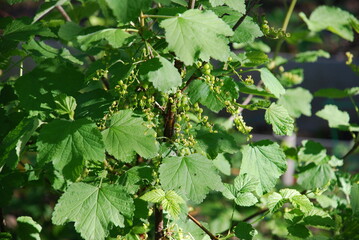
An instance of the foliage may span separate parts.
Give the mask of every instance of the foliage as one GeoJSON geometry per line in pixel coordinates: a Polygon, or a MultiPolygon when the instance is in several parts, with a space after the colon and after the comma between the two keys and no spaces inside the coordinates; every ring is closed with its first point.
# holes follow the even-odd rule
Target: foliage
{"type": "MultiPolygon", "coordinates": [[[[349,114],[333,104],[327,104],[312,117],[327,121],[328,126],[350,134],[354,142],[352,149],[343,156],[330,155],[320,143],[305,139],[300,146],[287,146],[270,140],[252,141],[252,128],[242,113],[248,111],[258,111],[264,114],[263,122],[270,124],[275,135],[289,136],[298,132],[296,122],[299,117],[312,115],[311,103],[314,98],[349,98],[359,112],[353,97],[359,93],[357,86],[347,89],[321,89],[313,95],[307,90],[298,86],[306,77],[302,69],[285,70],[287,60],[277,54],[283,43],[290,44],[294,42],[287,28],[296,0],[292,1],[282,28],[273,27],[259,12],[260,0],[189,0],[100,0],[61,1],[50,0],[43,3],[34,18],[0,19],[0,66],[3,79],[0,86],[1,145],[0,166],[0,239],[80,239],[92,240],[117,239],[254,239],[286,238],[291,239],[358,239],[359,203],[359,177],[344,171],[341,166],[359,145],[359,128],[349,114]],[[13,192],[35,191],[38,187],[53,197],[42,216],[19,216],[16,228],[2,225],[2,215],[14,201],[13,192]],[[290,187],[283,187],[278,179],[287,171],[287,158],[294,159],[296,184],[290,187]],[[81,235],[62,236],[67,228],[74,230],[81,235]],[[227,112],[228,118],[224,121],[212,113],[227,112]],[[30,59],[35,63],[34,68],[25,68],[23,63],[30,59]],[[265,42],[277,44],[272,55],[265,42]],[[198,221],[193,215],[202,215],[208,223],[198,221]],[[46,218],[59,227],[49,226],[46,218]],[[20,69],[19,73],[9,74],[15,69],[20,69]],[[216,214],[207,209],[217,209],[216,214]]],[[[320,6],[307,17],[303,12],[299,14],[312,35],[319,38],[324,29],[351,42],[358,31],[359,20],[347,11],[333,6],[320,6]]],[[[297,53],[292,60],[301,63],[330,57],[329,53],[319,49],[297,53]]],[[[355,72],[357,68],[349,52],[347,63],[355,72]]],[[[26,211],[26,204],[20,204],[19,211],[26,211]]],[[[9,5],[23,0],[8,0],[9,5]]]]}

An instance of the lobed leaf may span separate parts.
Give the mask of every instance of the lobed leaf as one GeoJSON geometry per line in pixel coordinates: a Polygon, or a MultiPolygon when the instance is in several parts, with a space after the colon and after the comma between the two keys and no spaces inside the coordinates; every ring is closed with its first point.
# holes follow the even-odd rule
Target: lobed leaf
{"type": "Polygon", "coordinates": [[[104,240],[109,234],[111,224],[120,227],[125,227],[125,218],[131,219],[133,215],[134,209],[133,199],[125,192],[121,186],[111,185],[100,187],[93,186],[85,183],[73,183],[61,197],[56,205],[52,218],[53,224],[61,225],[67,222],[75,222],[75,228],[85,240],[104,240]]]}
{"type": "Polygon", "coordinates": [[[214,13],[211,11],[204,12],[196,9],[195,10],[191,9],[176,17],[165,20],[161,22],[160,26],[165,29],[166,40],[169,44],[168,48],[176,53],[176,56],[187,65],[191,65],[198,59],[209,62],[210,57],[222,61],[227,61],[229,54],[228,40],[223,37],[233,35],[233,32],[229,26],[214,13]]]}
{"type": "Polygon", "coordinates": [[[159,169],[161,186],[162,185],[165,190],[174,190],[185,196],[192,201],[196,203],[201,203],[210,190],[221,190],[223,186],[220,176],[217,174],[212,162],[205,157],[199,154],[191,154],[191,155],[180,157],[168,157],[164,159],[159,169]]]}

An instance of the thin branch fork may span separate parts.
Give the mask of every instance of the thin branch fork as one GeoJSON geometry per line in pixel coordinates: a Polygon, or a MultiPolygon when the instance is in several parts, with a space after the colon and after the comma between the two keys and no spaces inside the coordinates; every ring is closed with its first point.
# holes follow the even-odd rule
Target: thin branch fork
{"type": "Polygon", "coordinates": [[[232,30],[235,31],[242,23],[254,7],[257,4],[258,0],[255,0],[251,2],[251,3],[246,10],[246,12],[236,23],[233,27],[232,30]]]}
{"type": "Polygon", "coordinates": [[[187,217],[191,220],[200,228],[209,236],[210,236],[211,240],[219,240],[219,238],[217,237],[212,233],[205,227],[196,219],[191,215],[188,212],[187,217]]]}
{"type": "Polygon", "coordinates": [[[61,5],[60,5],[56,6],[56,7],[61,14],[65,19],[67,22],[71,22],[72,21],[70,17],[67,13],[63,8],[61,5]]]}
{"type": "Polygon", "coordinates": [[[194,9],[195,8],[195,4],[196,0],[189,0],[188,5],[188,9],[194,9]]]}

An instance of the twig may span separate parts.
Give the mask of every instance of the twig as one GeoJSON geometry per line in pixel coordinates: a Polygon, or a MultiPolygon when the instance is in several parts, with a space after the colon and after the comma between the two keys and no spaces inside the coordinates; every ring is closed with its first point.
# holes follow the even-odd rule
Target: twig
{"type": "Polygon", "coordinates": [[[282,29],[285,33],[286,32],[289,22],[290,19],[292,14],[297,1],[298,0],[292,0],[287,13],[285,19],[283,23],[282,29]]]}
{"type": "Polygon", "coordinates": [[[65,19],[66,21],[70,22],[72,21],[68,14],[67,13],[63,8],[61,5],[60,5],[56,6],[56,7],[61,14],[65,19]]]}
{"type": "Polygon", "coordinates": [[[196,0],[189,0],[188,5],[188,9],[194,9],[196,0]]]}
{"type": "MultiPolygon", "coordinates": [[[[249,94],[251,95],[248,95],[244,101],[243,101],[241,105],[248,105],[252,99],[254,95],[253,94],[249,94]]],[[[245,108],[240,108],[239,111],[240,114],[244,109],[245,108]]]]}
{"type": "Polygon", "coordinates": [[[192,75],[188,81],[187,81],[185,85],[180,91],[183,92],[187,89],[191,82],[196,79],[196,76],[192,75]]]}
{"type": "Polygon", "coordinates": [[[163,209],[161,205],[155,207],[155,240],[162,240],[164,236],[163,227],[163,209]]]}
{"type": "Polygon", "coordinates": [[[191,220],[200,228],[213,240],[219,240],[219,238],[217,237],[212,233],[205,227],[196,219],[191,215],[189,214],[187,214],[187,217],[191,220]]]}
{"type": "MultiPolygon", "coordinates": [[[[282,30],[285,32],[286,32],[289,22],[290,19],[292,14],[297,1],[298,0],[292,0],[287,13],[284,21],[282,26],[282,30]]],[[[274,60],[278,55],[281,47],[284,42],[284,39],[280,39],[282,40],[278,41],[276,46],[273,58],[274,60]]]]}
{"type": "Polygon", "coordinates": [[[241,25],[244,20],[248,15],[252,9],[253,9],[256,4],[257,4],[258,0],[254,1],[252,1],[250,5],[248,7],[245,14],[239,19],[233,27],[232,30],[234,31],[241,25]]]}
{"type": "Polygon", "coordinates": [[[242,220],[243,222],[247,222],[256,217],[268,211],[268,209],[263,209],[253,214],[242,220]]]}
{"type": "Polygon", "coordinates": [[[160,15],[152,15],[144,14],[139,17],[144,18],[174,18],[175,16],[160,15]]]}
{"type": "Polygon", "coordinates": [[[353,153],[355,152],[355,151],[359,146],[359,132],[356,138],[355,142],[353,146],[342,158],[344,160],[348,157],[353,153]]]}

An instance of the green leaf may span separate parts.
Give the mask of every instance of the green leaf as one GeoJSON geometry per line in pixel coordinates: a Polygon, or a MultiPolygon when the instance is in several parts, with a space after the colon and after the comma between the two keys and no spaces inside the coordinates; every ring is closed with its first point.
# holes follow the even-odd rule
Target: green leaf
{"type": "Polygon", "coordinates": [[[270,212],[274,212],[281,208],[286,201],[287,203],[287,199],[283,198],[282,195],[276,192],[273,192],[267,196],[267,205],[270,212]]]}
{"type": "Polygon", "coordinates": [[[349,96],[347,92],[347,91],[339,89],[333,88],[322,88],[315,92],[314,95],[316,97],[333,98],[345,98],[349,96]]]}
{"type": "Polygon", "coordinates": [[[149,166],[136,166],[131,168],[122,175],[121,176],[116,183],[122,186],[127,192],[131,194],[135,194],[139,189],[142,182],[151,182],[153,179],[153,171],[151,167],[149,166]]]}
{"type": "Polygon", "coordinates": [[[15,168],[27,143],[34,132],[40,126],[41,122],[35,117],[31,118],[26,118],[21,121],[16,127],[16,128],[11,131],[2,139],[0,147],[0,170],[5,164],[12,168],[15,168]]]}
{"type": "Polygon", "coordinates": [[[171,93],[175,92],[177,88],[182,84],[182,79],[180,74],[173,64],[165,58],[160,56],[146,61],[143,65],[142,63],[140,69],[141,73],[145,75],[151,83],[152,82],[154,87],[160,91],[164,93],[171,93]]]}
{"type": "Polygon", "coordinates": [[[328,163],[321,163],[323,164],[315,165],[313,164],[309,165],[308,169],[298,174],[298,178],[297,181],[299,185],[308,190],[314,190],[317,188],[321,188],[327,184],[331,180],[335,178],[335,175],[333,170],[328,163]]]}
{"type": "Polygon", "coordinates": [[[245,173],[238,175],[234,180],[234,186],[236,189],[238,191],[242,193],[248,192],[252,192],[256,191],[259,181],[250,175],[246,173],[245,173]]]}
{"type": "Polygon", "coordinates": [[[315,51],[307,51],[296,54],[295,58],[293,59],[297,62],[301,62],[299,63],[306,62],[316,62],[319,57],[328,58],[330,58],[330,54],[327,52],[322,50],[319,50],[315,51]]]}
{"type": "Polygon", "coordinates": [[[74,116],[76,107],[77,106],[75,98],[71,96],[67,96],[66,94],[61,94],[56,97],[55,98],[55,103],[57,107],[56,112],[57,112],[61,115],[63,115],[67,114],[71,120],[74,120],[74,116]]]}
{"type": "Polygon", "coordinates": [[[258,200],[253,193],[247,192],[243,193],[241,193],[237,194],[236,198],[234,200],[236,204],[240,206],[244,206],[246,207],[248,206],[252,206],[258,202],[258,200]]]}
{"type": "Polygon", "coordinates": [[[173,218],[177,219],[181,212],[181,208],[180,204],[186,203],[184,201],[175,191],[171,190],[169,191],[167,191],[163,200],[161,201],[161,205],[162,205],[164,210],[168,211],[173,218]]]}
{"type": "Polygon", "coordinates": [[[25,50],[30,53],[31,53],[32,57],[37,61],[35,62],[41,62],[45,60],[43,59],[51,59],[60,58],[63,60],[67,60],[73,63],[79,64],[83,65],[83,62],[78,59],[71,54],[68,49],[65,48],[61,49],[54,48],[41,41],[36,41],[32,39],[26,43],[22,45],[25,50]]]}
{"type": "Polygon", "coordinates": [[[141,117],[134,115],[133,110],[122,110],[112,116],[110,122],[109,128],[103,131],[102,133],[106,149],[108,153],[120,160],[127,162],[133,160],[128,158],[133,156],[134,152],[145,158],[152,158],[156,156],[158,152],[159,147],[155,137],[155,131],[146,127],[145,122],[141,117]]]}
{"type": "Polygon", "coordinates": [[[260,182],[256,179],[245,173],[241,174],[235,178],[234,183],[233,185],[228,184],[224,184],[225,187],[222,192],[225,197],[231,200],[234,200],[237,205],[242,206],[251,206],[258,202],[258,200],[254,194],[251,192],[255,192],[259,183],[260,182]]]}
{"type": "Polygon", "coordinates": [[[263,192],[267,192],[271,190],[275,185],[279,177],[285,172],[286,168],[286,162],[285,155],[283,151],[276,142],[274,143],[268,140],[263,140],[258,142],[243,146],[242,153],[243,154],[241,168],[241,173],[247,173],[255,177],[260,183],[257,188],[257,192],[261,195],[263,192]]]}
{"type": "Polygon", "coordinates": [[[234,137],[231,135],[226,131],[220,128],[216,128],[214,129],[218,132],[209,132],[207,128],[202,128],[197,132],[196,139],[198,142],[199,147],[212,159],[215,159],[219,153],[228,153],[232,154],[238,151],[239,150],[237,145],[236,144],[234,137]]]}
{"type": "Polygon", "coordinates": [[[345,126],[349,126],[349,122],[350,118],[348,113],[343,111],[340,111],[337,106],[333,105],[325,105],[325,107],[321,110],[316,113],[317,116],[326,120],[327,120],[330,128],[337,128],[345,126]]]}
{"type": "Polygon", "coordinates": [[[287,228],[290,235],[296,237],[300,238],[305,239],[310,236],[310,232],[309,231],[305,226],[304,224],[297,224],[290,226],[287,228]]]}
{"type": "Polygon", "coordinates": [[[105,0],[112,11],[114,15],[117,19],[119,21],[122,23],[126,23],[130,21],[135,19],[140,16],[140,12],[143,11],[147,10],[150,6],[152,1],[148,0],[138,0],[134,1],[130,0],[120,0],[122,1],[114,0],[105,0]]]}
{"type": "Polygon", "coordinates": [[[85,35],[81,35],[77,37],[78,42],[81,44],[81,49],[85,50],[85,51],[94,46],[97,46],[99,41],[105,40],[106,41],[114,48],[120,48],[124,43],[127,37],[132,36],[121,29],[109,28],[107,29],[101,30],[96,32],[85,35]]]}
{"type": "Polygon", "coordinates": [[[326,157],[326,149],[319,143],[315,142],[311,140],[303,140],[302,143],[302,147],[299,149],[298,154],[298,160],[306,163],[307,164],[313,162],[318,164],[322,162],[326,157]]]}
{"type": "Polygon", "coordinates": [[[284,95],[281,96],[278,101],[278,104],[281,105],[286,108],[290,116],[297,118],[299,118],[302,114],[307,116],[311,116],[311,102],[313,98],[313,97],[309,91],[300,87],[293,89],[287,89],[284,95]]]}
{"type": "Polygon", "coordinates": [[[40,35],[46,37],[56,37],[56,35],[52,33],[50,29],[45,27],[41,24],[37,23],[33,24],[31,24],[31,20],[27,18],[20,18],[22,19],[18,19],[11,21],[11,23],[7,25],[5,29],[4,28],[3,36],[14,41],[26,41],[32,36],[36,35],[40,35]]]}
{"type": "Polygon", "coordinates": [[[316,198],[315,198],[322,208],[331,208],[336,209],[338,205],[338,203],[337,199],[330,197],[326,195],[322,194],[323,195],[317,195],[316,198]]]}
{"type": "Polygon", "coordinates": [[[83,183],[73,183],[61,197],[56,205],[52,218],[53,223],[59,225],[69,222],[75,222],[75,228],[85,240],[103,240],[108,236],[110,228],[108,227],[112,224],[119,227],[125,227],[124,222],[125,218],[131,219],[133,215],[134,209],[133,198],[125,192],[121,186],[111,185],[100,187],[98,187],[83,183]]]}
{"type": "Polygon", "coordinates": [[[297,195],[290,198],[290,202],[297,208],[299,208],[302,212],[306,213],[313,209],[313,205],[308,198],[304,195],[297,195]]]}
{"type": "Polygon", "coordinates": [[[212,162],[200,154],[191,154],[191,155],[180,157],[168,157],[163,160],[159,170],[161,184],[165,190],[174,190],[182,194],[195,203],[201,203],[210,190],[221,190],[223,186],[220,176],[217,174],[212,162]]]}
{"type": "Polygon", "coordinates": [[[235,236],[241,239],[246,240],[252,240],[253,238],[257,233],[257,231],[253,228],[251,224],[244,222],[239,222],[235,228],[235,236]]]}
{"type": "Polygon", "coordinates": [[[354,183],[351,188],[350,197],[350,204],[352,208],[353,215],[358,215],[359,213],[359,184],[355,183],[354,183]]]}
{"type": "Polygon", "coordinates": [[[210,0],[211,5],[214,7],[219,6],[225,4],[231,8],[239,12],[240,13],[245,14],[246,10],[245,1],[243,0],[210,0]]]}
{"type": "Polygon", "coordinates": [[[291,202],[292,204],[295,208],[299,208],[302,212],[307,213],[313,209],[313,205],[310,201],[305,195],[301,195],[297,190],[291,189],[285,188],[287,189],[281,189],[278,193],[274,192],[269,195],[267,199],[268,208],[273,212],[277,211],[278,209],[282,207],[285,202],[291,202]]]}
{"type": "Polygon", "coordinates": [[[327,30],[333,33],[338,35],[346,40],[353,41],[354,36],[350,21],[352,17],[350,13],[339,8],[331,6],[320,6],[313,11],[308,19],[303,12],[298,15],[306,22],[306,23],[311,31],[318,32],[323,30],[327,30]]]}
{"type": "Polygon", "coordinates": [[[269,62],[269,60],[268,55],[261,51],[253,50],[249,51],[247,51],[243,53],[238,54],[238,59],[243,67],[256,67],[264,64],[269,62]]]}
{"type": "Polygon", "coordinates": [[[286,109],[282,106],[275,103],[272,103],[269,108],[266,109],[265,115],[265,119],[268,124],[272,124],[272,128],[274,133],[278,135],[292,135],[294,128],[294,122],[293,118],[289,115],[286,109]]]}
{"type": "Polygon", "coordinates": [[[223,85],[219,94],[214,91],[210,90],[209,85],[203,81],[199,80],[195,80],[189,85],[188,92],[190,98],[192,103],[199,101],[203,105],[210,109],[212,111],[217,113],[225,107],[225,101],[227,100],[231,101],[238,98],[239,94],[237,85],[232,78],[225,77],[227,78],[220,79],[223,80],[223,85]]]}
{"type": "Polygon", "coordinates": [[[92,121],[85,119],[80,119],[75,121],[55,120],[45,126],[41,129],[37,144],[38,150],[39,151],[37,161],[41,164],[52,161],[55,169],[61,172],[66,178],[74,180],[80,175],[87,160],[92,160],[102,162],[105,158],[105,150],[101,134],[96,125],[92,121]]]}
{"type": "Polygon", "coordinates": [[[275,98],[275,96],[267,91],[259,87],[257,87],[254,85],[246,85],[243,83],[238,81],[237,83],[239,90],[240,93],[252,94],[255,95],[267,97],[275,98]]]}
{"type": "Polygon", "coordinates": [[[71,41],[74,40],[78,36],[82,29],[79,25],[73,22],[66,22],[66,23],[61,25],[59,29],[58,34],[60,38],[67,41],[71,41]]]}
{"type": "Polygon", "coordinates": [[[146,193],[139,198],[145,201],[156,203],[158,203],[162,202],[165,198],[166,193],[161,189],[155,189],[146,193]]]}
{"type": "Polygon", "coordinates": [[[160,25],[165,31],[166,40],[169,44],[168,48],[176,53],[176,56],[187,65],[191,65],[198,59],[209,62],[210,57],[222,61],[227,61],[229,54],[228,40],[225,39],[224,36],[230,36],[234,33],[229,26],[222,20],[216,16],[216,14],[211,11],[202,12],[201,10],[188,10],[179,16],[162,21],[160,25]]]}
{"type": "Polygon", "coordinates": [[[0,235],[0,239],[3,240],[13,240],[13,238],[11,234],[7,232],[1,232],[0,235]]]}
{"type": "Polygon", "coordinates": [[[16,230],[17,234],[21,240],[41,240],[39,232],[40,233],[42,229],[42,227],[30,217],[26,216],[22,216],[17,218],[17,228],[16,230]]]}
{"type": "Polygon", "coordinates": [[[254,42],[255,39],[263,36],[263,34],[260,28],[257,23],[255,23],[251,17],[246,17],[243,21],[235,31],[233,36],[231,37],[231,41],[243,44],[248,44],[254,42]]]}
{"type": "Polygon", "coordinates": [[[84,81],[83,75],[74,67],[69,65],[65,67],[61,65],[51,67],[43,66],[44,69],[40,68],[39,67],[17,79],[15,85],[16,92],[19,97],[20,105],[27,110],[36,113],[41,112],[45,112],[47,113],[52,112],[55,107],[55,98],[58,94],[63,93],[69,96],[75,96],[83,85],[84,81]]]}
{"type": "Polygon", "coordinates": [[[270,92],[278,98],[285,93],[285,90],[277,78],[266,68],[261,68],[260,71],[261,79],[270,92]]]}
{"type": "Polygon", "coordinates": [[[55,8],[55,7],[60,6],[67,2],[69,0],[57,0],[59,1],[47,2],[45,3],[41,6],[42,10],[38,12],[37,13],[34,17],[32,24],[36,22],[51,11],[55,8]]]}
{"type": "Polygon", "coordinates": [[[332,228],[334,227],[336,223],[335,222],[328,213],[318,208],[312,208],[312,210],[306,214],[307,215],[303,219],[306,225],[316,226],[320,226],[332,228]]]}
{"type": "Polygon", "coordinates": [[[214,166],[223,174],[229,176],[231,175],[231,166],[229,162],[225,157],[223,154],[218,154],[216,158],[213,161],[214,166]]]}

